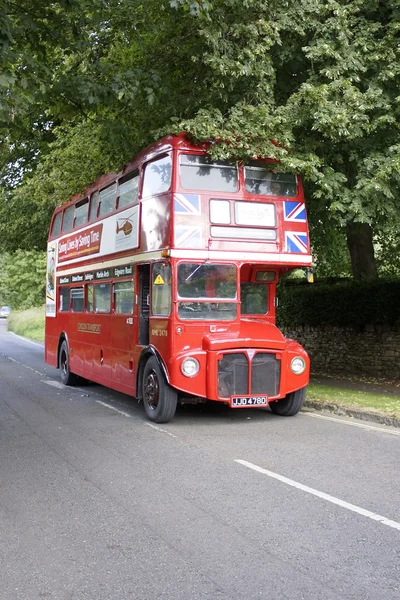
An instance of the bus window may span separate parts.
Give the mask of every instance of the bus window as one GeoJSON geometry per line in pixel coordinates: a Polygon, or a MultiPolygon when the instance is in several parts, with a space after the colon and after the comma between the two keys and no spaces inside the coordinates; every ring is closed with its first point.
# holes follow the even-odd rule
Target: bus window
{"type": "Polygon", "coordinates": [[[84,306],[84,291],[83,287],[78,287],[80,288],[72,288],[71,290],[72,312],[83,312],[84,306]]]}
{"type": "Polygon", "coordinates": [[[236,289],[237,271],[235,265],[219,265],[204,263],[183,263],[178,266],[178,294],[180,299],[190,299],[191,301],[180,301],[178,305],[178,316],[184,320],[232,320],[236,318],[237,310],[236,303],[221,302],[220,299],[236,299],[236,289]],[[197,299],[202,301],[195,301],[197,299]]]}
{"type": "Polygon", "coordinates": [[[199,190],[207,190],[227,192],[235,192],[238,188],[238,173],[237,166],[226,161],[213,161],[210,157],[199,155],[182,154],[180,157],[180,177],[182,186],[186,189],[199,190]]]}
{"type": "Polygon", "coordinates": [[[115,313],[120,314],[133,314],[134,304],[134,289],[132,280],[125,282],[121,282],[115,283],[113,287],[114,299],[114,305],[115,313]]]}
{"type": "Polygon", "coordinates": [[[115,207],[116,193],[116,185],[115,183],[110,186],[104,189],[100,193],[100,199],[99,216],[103,216],[110,213],[114,211],[115,207]]]}
{"type": "Polygon", "coordinates": [[[61,230],[62,214],[62,212],[59,212],[55,217],[53,223],[52,231],[51,233],[51,237],[54,237],[60,234],[61,230]]]}
{"type": "Polygon", "coordinates": [[[169,265],[159,264],[154,264],[152,271],[152,315],[169,316],[171,313],[172,301],[171,278],[171,268],[169,265]]]}
{"type": "Polygon", "coordinates": [[[88,198],[86,198],[78,202],[75,206],[75,210],[74,227],[78,227],[85,224],[88,220],[88,210],[89,202],[88,198]]]}
{"type": "Polygon", "coordinates": [[[130,174],[123,178],[119,180],[119,189],[118,193],[119,195],[118,208],[120,208],[128,205],[137,202],[138,197],[139,181],[139,173],[140,172],[136,171],[130,174]]]}
{"type": "Polygon", "coordinates": [[[235,265],[221,265],[205,263],[181,263],[178,268],[178,293],[181,298],[208,298],[219,299],[223,298],[236,299],[236,283],[237,273],[235,265]]]}
{"type": "Polygon", "coordinates": [[[145,166],[142,197],[155,195],[169,190],[171,182],[172,168],[171,156],[165,156],[161,158],[149,163],[145,166]]]}
{"type": "Polygon", "coordinates": [[[97,191],[91,195],[90,202],[89,217],[89,221],[95,220],[97,216],[98,201],[99,197],[99,192],[97,191]]]}
{"type": "Polygon", "coordinates": [[[74,214],[75,210],[75,206],[73,205],[69,207],[64,211],[64,217],[62,227],[62,232],[64,232],[68,231],[72,228],[73,224],[74,214]]]}
{"type": "Polygon", "coordinates": [[[110,284],[100,284],[94,286],[94,302],[93,304],[94,308],[94,312],[99,313],[109,313],[111,308],[110,289],[111,288],[110,284]]]}
{"type": "Polygon", "coordinates": [[[92,284],[88,284],[90,285],[87,285],[87,297],[86,308],[87,312],[94,312],[94,287],[92,284]]]}
{"type": "Polygon", "coordinates": [[[241,283],[240,287],[241,303],[241,314],[251,315],[262,314],[266,314],[268,311],[268,285],[257,283],[241,283]]]}
{"type": "Polygon", "coordinates": [[[252,194],[261,195],[295,197],[297,192],[296,179],[296,175],[285,173],[274,173],[266,167],[265,163],[260,161],[254,161],[245,167],[245,185],[246,191],[252,194]]]}
{"type": "Polygon", "coordinates": [[[70,288],[68,287],[61,287],[59,290],[59,311],[62,312],[68,312],[70,307],[70,288]]]}

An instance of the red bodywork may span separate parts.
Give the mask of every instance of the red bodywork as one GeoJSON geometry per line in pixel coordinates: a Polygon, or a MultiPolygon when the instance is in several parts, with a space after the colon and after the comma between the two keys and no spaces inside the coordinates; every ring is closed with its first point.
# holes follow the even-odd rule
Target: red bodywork
{"type": "Polygon", "coordinates": [[[143,152],[120,173],[102,177],[82,195],[74,197],[70,203],[56,209],[53,222],[59,212],[137,169],[142,175],[144,166],[158,156],[170,155],[172,159],[172,182],[169,191],[145,198],[140,197],[141,181],[137,206],[138,242],[135,248],[119,250],[115,247],[108,250],[112,218],[116,233],[128,237],[134,228],[131,218],[120,219],[118,209],[79,228],[49,237],[49,254],[56,254],[54,300],[49,300],[50,307],[46,321],[45,356],[48,363],[57,367],[60,344],[64,337],[68,342],[70,368],[72,372],[125,393],[140,397],[143,362],[150,352],[157,356],[170,385],[179,390],[183,399],[208,399],[232,404],[231,396],[227,396],[220,385],[219,368],[224,360],[229,361],[229,354],[239,355],[244,367],[248,364],[248,395],[252,394],[252,365],[255,356],[261,361],[273,356],[275,372],[280,376],[273,393],[268,393],[268,401],[285,397],[288,393],[307,386],[309,379],[309,360],[306,352],[297,342],[285,338],[275,325],[276,282],[280,274],[294,268],[310,266],[311,260],[302,186],[298,178],[296,198],[287,199],[252,195],[245,191],[243,169],[239,169],[239,189],[234,193],[186,190],[181,185],[177,166],[180,152],[205,154],[208,146],[193,146],[182,136],[169,136],[143,152]],[[241,315],[239,309],[234,320],[189,321],[178,317],[177,270],[180,263],[204,263],[235,264],[238,270],[237,296],[240,301],[240,280],[255,281],[257,270],[267,270],[275,273],[275,279],[268,283],[268,312],[263,315],[241,315]],[[218,238],[211,235],[210,214],[210,201],[220,199],[231,202],[233,214],[237,202],[273,203],[276,216],[276,239],[268,240],[218,238]],[[172,274],[172,309],[169,317],[149,314],[147,339],[140,334],[141,316],[138,298],[142,287],[141,268],[149,264],[149,300],[151,305],[152,265],[161,263],[170,266],[172,274]],[[98,277],[112,286],[115,282],[133,282],[136,300],[132,314],[117,314],[113,295],[109,313],[89,312],[87,283],[98,277]],[[60,312],[60,284],[75,287],[74,277],[84,289],[84,308],[79,312],[60,312]],[[197,376],[187,377],[181,371],[182,361],[188,357],[195,357],[201,366],[197,376]],[[304,357],[307,366],[302,374],[295,376],[290,367],[291,360],[297,356],[304,357]],[[120,265],[133,267],[126,277],[115,274],[120,265]],[[194,208],[184,208],[188,195],[196,196],[194,208]],[[85,250],[83,241],[93,235],[85,250]],[[293,218],[293,214],[304,214],[304,219],[293,218]],[[65,242],[75,239],[71,248],[65,242]],[[78,281],[82,275],[87,281],[78,281]]]}

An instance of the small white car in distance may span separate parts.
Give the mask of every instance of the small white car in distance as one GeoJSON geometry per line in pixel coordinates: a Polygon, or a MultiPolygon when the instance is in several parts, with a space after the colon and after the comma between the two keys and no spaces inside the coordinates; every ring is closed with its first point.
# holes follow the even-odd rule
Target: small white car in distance
{"type": "Polygon", "coordinates": [[[0,318],[7,318],[9,315],[11,311],[11,308],[8,306],[2,306],[0,310],[0,318]]]}

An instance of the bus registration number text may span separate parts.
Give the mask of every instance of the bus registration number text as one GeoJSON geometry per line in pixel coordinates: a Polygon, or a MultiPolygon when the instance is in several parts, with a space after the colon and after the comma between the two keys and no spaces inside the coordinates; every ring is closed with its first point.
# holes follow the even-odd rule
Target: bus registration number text
{"type": "Polygon", "coordinates": [[[267,396],[247,396],[243,397],[231,397],[231,407],[233,408],[257,406],[266,406],[268,403],[267,396]]]}

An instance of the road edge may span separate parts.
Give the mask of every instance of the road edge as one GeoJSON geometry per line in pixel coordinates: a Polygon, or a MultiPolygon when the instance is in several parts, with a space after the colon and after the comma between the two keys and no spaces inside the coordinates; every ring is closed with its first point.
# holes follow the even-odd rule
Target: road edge
{"type": "Polygon", "coordinates": [[[309,400],[305,399],[304,408],[319,411],[324,411],[335,414],[339,416],[343,416],[355,418],[366,421],[370,421],[394,427],[400,428],[400,419],[398,418],[369,411],[358,409],[347,408],[347,407],[340,405],[317,401],[309,400]]]}

